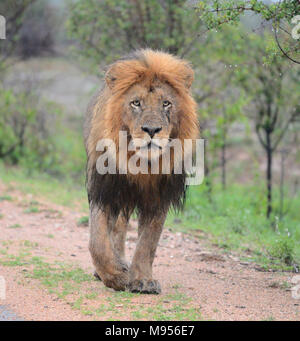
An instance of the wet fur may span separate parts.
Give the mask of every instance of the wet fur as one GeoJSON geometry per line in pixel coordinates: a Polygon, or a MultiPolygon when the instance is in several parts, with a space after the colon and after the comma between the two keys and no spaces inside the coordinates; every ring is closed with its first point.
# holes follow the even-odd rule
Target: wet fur
{"type": "Polygon", "coordinates": [[[196,139],[198,135],[198,124],[196,112],[196,105],[190,94],[190,89],[193,79],[193,72],[188,63],[173,56],[162,52],[147,50],[141,50],[118,61],[109,67],[106,77],[105,85],[98,95],[94,97],[88,109],[84,131],[85,142],[88,159],[87,168],[87,188],[90,207],[90,250],[97,273],[106,285],[117,290],[123,290],[127,288],[132,292],[160,293],[160,287],[157,281],[152,280],[152,265],[156,248],[166,215],[170,206],[176,209],[181,209],[184,203],[185,195],[185,174],[145,174],[132,175],[114,174],[100,175],[96,169],[96,163],[99,153],[95,151],[97,143],[100,139],[111,138],[118,147],[119,130],[126,130],[130,136],[129,128],[124,123],[122,116],[124,97],[129,89],[136,84],[142,84],[150,89],[155,82],[160,82],[168,85],[175,90],[179,102],[178,117],[170,136],[174,138],[179,138],[183,144],[184,139],[196,139]],[[123,252],[127,225],[129,217],[133,210],[137,211],[139,218],[139,240],[134,258],[130,267],[126,263],[123,252]]]}

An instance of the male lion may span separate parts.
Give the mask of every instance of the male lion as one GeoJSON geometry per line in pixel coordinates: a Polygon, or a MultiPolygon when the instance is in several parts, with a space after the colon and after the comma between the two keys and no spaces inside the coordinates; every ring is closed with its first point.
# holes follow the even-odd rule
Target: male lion
{"type": "MultiPolygon", "coordinates": [[[[127,143],[138,138],[140,142],[136,151],[140,158],[144,158],[151,152],[158,161],[168,148],[167,143],[160,145],[153,143],[154,139],[161,139],[165,141],[192,139],[194,141],[198,135],[198,125],[195,102],[189,93],[193,78],[193,71],[187,62],[166,53],[148,49],[135,52],[131,55],[116,62],[110,66],[106,74],[104,87],[91,103],[88,110],[84,130],[85,144],[88,157],[87,170],[87,187],[90,209],[90,235],[89,248],[96,271],[95,275],[99,277],[107,287],[134,292],[157,294],[161,292],[160,283],[152,278],[152,265],[156,250],[168,209],[171,205],[176,209],[182,208],[185,195],[185,173],[173,172],[177,158],[176,151],[171,154],[171,171],[168,175],[161,171],[161,164],[157,174],[125,173],[120,171],[118,157],[119,131],[127,132],[127,143]],[[98,140],[109,139],[115,141],[117,170],[116,174],[100,174],[96,168],[97,160],[104,152],[96,148],[98,140]],[[138,216],[138,240],[136,250],[130,266],[126,263],[124,253],[126,233],[129,218],[134,209],[138,216]]],[[[128,159],[134,152],[130,151],[127,155],[128,159]]]]}

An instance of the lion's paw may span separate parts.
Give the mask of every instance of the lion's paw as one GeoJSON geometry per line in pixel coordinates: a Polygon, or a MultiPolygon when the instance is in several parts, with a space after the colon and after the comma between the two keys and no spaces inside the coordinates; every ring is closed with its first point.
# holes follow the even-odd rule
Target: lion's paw
{"type": "Polygon", "coordinates": [[[103,282],[106,287],[112,288],[117,291],[123,291],[126,289],[129,279],[128,270],[129,272],[128,265],[128,264],[124,262],[119,262],[118,264],[118,268],[110,268],[106,270],[108,271],[102,272],[99,274],[96,270],[94,273],[94,277],[99,280],[103,282]]]}
{"type": "Polygon", "coordinates": [[[161,287],[158,281],[156,280],[150,280],[145,279],[141,280],[135,280],[129,283],[127,288],[128,288],[129,291],[135,293],[154,294],[160,294],[161,292],[161,287]]]}
{"type": "Polygon", "coordinates": [[[112,288],[117,291],[125,291],[128,283],[128,274],[127,272],[123,272],[118,274],[112,275],[105,274],[102,278],[102,275],[101,278],[105,286],[112,288]]]}

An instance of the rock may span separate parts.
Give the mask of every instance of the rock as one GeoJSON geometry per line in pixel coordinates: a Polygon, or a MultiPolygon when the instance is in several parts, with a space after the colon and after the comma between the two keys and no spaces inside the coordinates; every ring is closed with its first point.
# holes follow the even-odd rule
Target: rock
{"type": "Polygon", "coordinates": [[[199,254],[198,253],[197,257],[200,261],[204,261],[208,262],[211,261],[224,262],[225,260],[225,258],[223,256],[216,254],[205,252],[203,252],[199,254]]]}
{"type": "Polygon", "coordinates": [[[229,258],[237,262],[239,261],[239,258],[235,256],[229,255],[229,258]]]}

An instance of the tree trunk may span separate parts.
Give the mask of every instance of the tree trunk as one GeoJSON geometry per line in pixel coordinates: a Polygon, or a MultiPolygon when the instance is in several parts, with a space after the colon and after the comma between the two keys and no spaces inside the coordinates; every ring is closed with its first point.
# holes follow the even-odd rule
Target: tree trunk
{"type": "Polygon", "coordinates": [[[270,218],[270,216],[272,212],[272,156],[273,152],[271,144],[271,136],[267,131],[266,136],[266,143],[267,163],[267,171],[266,175],[267,183],[267,218],[270,218]]]}
{"type": "Polygon", "coordinates": [[[283,217],[283,213],[284,195],[284,160],[284,151],[281,151],[281,165],[280,182],[280,203],[279,214],[279,218],[281,221],[283,217]]]}
{"type": "Polygon", "coordinates": [[[206,155],[207,155],[207,141],[205,138],[204,143],[204,171],[207,188],[208,197],[210,202],[212,201],[212,184],[210,176],[210,171],[206,155]]]}
{"type": "Polygon", "coordinates": [[[225,141],[222,145],[221,152],[221,160],[222,178],[222,187],[224,191],[226,188],[226,145],[225,141]]]}

